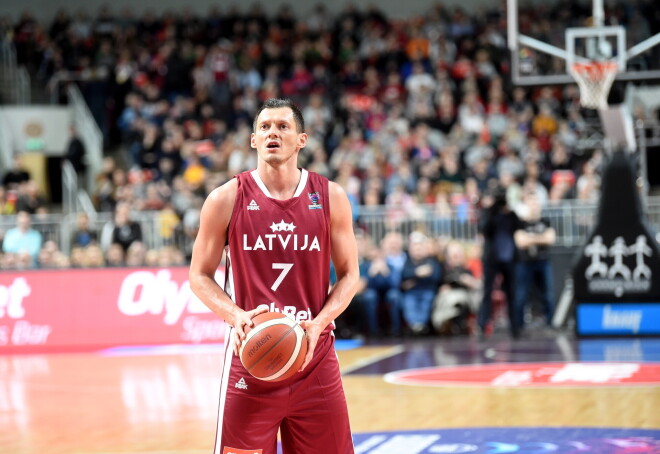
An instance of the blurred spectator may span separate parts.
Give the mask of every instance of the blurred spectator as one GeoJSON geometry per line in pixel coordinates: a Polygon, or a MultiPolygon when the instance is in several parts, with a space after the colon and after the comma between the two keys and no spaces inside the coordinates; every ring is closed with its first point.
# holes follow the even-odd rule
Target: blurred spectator
{"type": "Polygon", "coordinates": [[[126,253],[126,266],[131,266],[135,267],[140,266],[144,266],[145,264],[146,249],[144,245],[141,241],[134,241],[129,247],[126,253]]]}
{"type": "Polygon", "coordinates": [[[386,295],[386,300],[389,309],[391,333],[397,336],[401,334],[402,320],[401,282],[403,269],[407,259],[407,254],[404,250],[404,242],[403,235],[397,231],[387,232],[381,241],[381,247],[385,255],[385,259],[390,272],[391,288],[386,295]]]}
{"type": "Polygon", "coordinates": [[[367,335],[379,337],[384,334],[400,335],[400,309],[402,304],[400,286],[400,272],[391,266],[383,249],[371,244],[367,254],[367,258],[362,267],[366,284],[362,297],[366,312],[367,330],[367,335]],[[384,330],[381,320],[386,312],[389,317],[389,326],[384,330]]]}
{"type": "Polygon", "coordinates": [[[78,185],[82,188],[86,187],[84,178],[86,170],[86,166],[85,147],[82,141],[78,135],[75,126],[71,124],[70,129],[70,138],[67,146],[67,150],[64,159],[70,163],[78,176],[78,185]]]}
{"type": "Polygon", "coordinates": [[[445,247],[443,274],[441,285],[435,300],[432,316],[432,323],[436,332],[443,334],[468,334],[470,330],[469,322],[472,315],[477,313],[479,302],[479,291],[481,287],[481,281],[475,277],[467,267],[466,254],[463,245],[451,240],[445,247]]]}
{"type": "Polygon", "coordinates": [[[20,252],[15,254],[15,268],[19,270],[25,270],[30,269],[35,267],[35,263],[32,256],[29,252],[23,251],[25,252],[20,252]]]}
{"type": "Polygon", "coordinates": [[[118,243],[114,243],[110,245],[110,246],[105,255],[106,266],[111,267],[121,267],[125,265],[125,252],[122,246],[118,243]]]}
{"type": "Polygon", "coordinates": [[[16,203],[16,211],[25,211],[31,214],[42,213],[47,212],[47,203],[44,197],[40,193],[39,187],[36,181],[32,180],[29,180],[22,183],[18,186],[18,197],[16,203]]]}
{"type": "Polygon", "coordinates": [[[31,261],[29,262],[31,266],[36,266],[39,254],[42,244],[42,235],[31,227],[31,218],[30,213],[23,211],[19,211],[16,216],[16,227],[8,230],[4,236],[3,245],[3,251],[7,253],[18,254],[26,254],[30,257],[31,261]]]}
{"type": "Polygon", "coordinates": [[[160,236],[166,244],[170,245],[175,242],[177,233],[180,233],[180,226],[181,224],[180,219],[169,203],[168,203],[157,213],[157,218],[160,236]]]}
{"type": "Polygon", "coordinates": [[[4,186],[0,186],[0,215],[10,215],[15,213],[15,201],[16,193],[14,192],[9,193],[4,186]]]}
{"type": "Polygon", "coordinates": [[[169,246],[164,246],[157,250],[157,266],[161,267],[180,266],[185,265],[185,258],[181,251],[174,246],[168,245],[169,246]]]}
{"type": "Polygon", "coordinates": [[[464,96],[462,102],[459,106],[458,111],[458,119],[464,131],[469,134],[478,135],[484,130],[485,122],[485,114],[483,106],[479,100],[476,91],[469,91],[464,96]]]}
{"type": "Polygon", "coordinates": [[[441,281],[442,273],[440,264],[431,251],[429,240],[422,232],[412,232],[409,238],[408,257],[402,271],[401,283],[403,318],[414,335],[429,333],[431,313],[434,298],[441,281]]]}
{"type": "Polygon", "coordinates": [[[159,251],[155,249],[150,249],[146,251],[144,259],[144,265],[147,266],[152,267],[156,267],[160,266],[159,263],[159,251]]]}
{"type": "Polygon", "coordinates": [[[40,268],[52,268],[56,267],[56,255],[59,251],[59,247],[55,241],[49,240],[44,242],[39,252],[38,259],[38,264],[40,268]]]}
{"type": "Polygon", "coordinates": [[[17,190],[19,185],[26,182],[32,177],[24,165],[23,160],[21,155],[17,154],[13,157],[12,167],[4,173],[2,184],[7,190],[17,190]]]}
{"type": "Polygon", "coordinates": [[[84,247],[98,240],[97,232],[90,227],[90,222],[88,214],[80,211],[76,218],[76,229],[73,233],[71,239],[71,247],[80,246],[84,247]]]}
{"type": "Polygon", "coordinates": [[[597,202],[599,198],[601,182],[600,176],[596,172],[596,165],[592,160],[588,160],[582,165],[582,174],[578,177],[576,185],[577,198],[584,201],[597,202]]]}
{"type": "Polygon", "coordinates": [[[70,263],[71,267],[76,268],[80,268],[84,267],[85,261],[85,246],[79,245],[71,247],[70,256],[70,263]]]}
{"type": "Polygon", "coordinates": [[[104,256],[103,251],[99,245],[93,243],[83,248],[82,267],[85,268],[97,268],[106,266],[106,264],[104,256]]]}
{"type": "Polygon", "coordinates": [[[432,103],[433,99],[432,95],[436,86],[436,82],[432,75],[427,72],[422,62],[418,60],[412,64],[412,71],[410,75],[405,81],[405,87],[408,93],[407,112],[409,118],[414,118],[421,112],[429,112],[433,110],[432,103]]]}
{"type": "Polygon", "coordinates": [[[166,205],[166,200],[170,190],[166,185],[162,186],[152,182],[146,184],[146,191],[145,198],[137,201],[136,205],[142,210],[151,211],[155,211],[162,210],[166,205]]]}
{"type": "Polygon", "coordinates": [[[104,250],[108,250],[111,244],[116,243],[120,245],[126,252],[134,241],[142,241],[142,231],[141,226],[138,222],[131,220],[131,207],[129,203],[118,203],[114,213],[113,220],[106,223],[101,233],[101,245],[104,250]]]}

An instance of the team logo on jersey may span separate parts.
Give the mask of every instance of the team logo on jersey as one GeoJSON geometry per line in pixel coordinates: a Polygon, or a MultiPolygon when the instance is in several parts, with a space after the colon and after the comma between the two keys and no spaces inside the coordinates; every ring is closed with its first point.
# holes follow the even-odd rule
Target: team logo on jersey
{"type": "Polygon", "coordinates": [[[308,193],[308,197],[309,197],[311,203],[312,204],[307,207],[311,210],[312,209],[321,209],[322,207],[323,206],[319,203],[320,197],[320,196],[318,192],[311,192],[313,193],[308,193]]]}
{"type": "Polygon", "coordinates": [[[247,208],[249,212],[250,211],[259,210],[260,208],[259,206],[254,199],[248,204],[247,208]]]}
{"type": "Polygon", "coordinates": [[[270,229],[274,232],[286,232],[288,231],[293,232],[296,227],[293,223],[287,223],[283,220],[282,220],[278,223],[273,222],[270,227],[270,229]]]}
{"type": "Polygon", "coordinates": [[[235,383],[235,388],[240,389],[247,390],[248,388],[248,386],[245,381],[243,377],[242,376],[236,384],[235,383]]]}

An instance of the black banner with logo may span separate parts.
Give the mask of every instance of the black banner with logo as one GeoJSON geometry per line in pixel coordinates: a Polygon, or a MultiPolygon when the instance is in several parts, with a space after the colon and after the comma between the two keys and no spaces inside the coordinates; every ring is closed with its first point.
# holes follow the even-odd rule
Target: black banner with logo
{"type": "Polygon", "coordinates": [[[601,196],[596,225],[575,258],[573,270],[574,299],[576,310],[577,331],[579,335],[660,335],[660,250],[655,232],[645,223],[640,199],[635,180],[635,175],[629,155],[617,150],[612,156],[604,172],[601,196]]]}

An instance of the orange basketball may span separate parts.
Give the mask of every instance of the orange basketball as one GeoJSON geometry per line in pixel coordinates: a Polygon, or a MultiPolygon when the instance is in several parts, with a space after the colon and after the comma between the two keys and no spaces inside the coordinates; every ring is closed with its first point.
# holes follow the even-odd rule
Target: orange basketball
{"type": "Polygon", "coordinates": [[[255,316],[253,320],[255,326],[248,331],[246,338],[241,346],[239,354],[242,364],[251,375],[259,379],[267,381],[281,381],[293,376],[300,368],[306,355],[308,347],[305,332],[299,324],[283,314],[274,312],[269,312],[255,316]]]}

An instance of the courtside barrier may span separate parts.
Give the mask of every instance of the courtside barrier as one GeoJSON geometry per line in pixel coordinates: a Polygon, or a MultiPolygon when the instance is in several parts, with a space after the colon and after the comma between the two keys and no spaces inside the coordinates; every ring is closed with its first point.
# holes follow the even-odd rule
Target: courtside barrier
{"type": "MultiPolygon", "coordinates": [[[[192,294],[189,283],[187,266],[166,268],[116,268],[12,271],[0,273],[0,353],[70,351],[86,351],[116,346],[219,343],[224,341],[225,324],[192,294]]],[[[219,270],[216,276],[217,282],[224,282],[224,270],[219,270]]]]}

